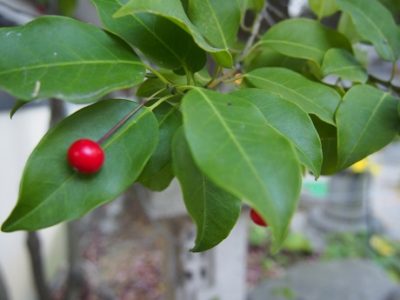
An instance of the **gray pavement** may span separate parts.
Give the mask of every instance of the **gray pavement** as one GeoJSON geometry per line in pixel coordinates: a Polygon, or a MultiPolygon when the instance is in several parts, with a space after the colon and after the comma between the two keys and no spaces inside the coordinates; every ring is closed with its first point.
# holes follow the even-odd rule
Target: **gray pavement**
{"type": "Polygon", "coordinates": [[[388,277],[383,270],[371,262],[362,260],[343,260],[339,261],[302,263],[288,269],[285,277],[280,279],[273,279],[266,281],[260,285],[250,293],[248,300],[390,300],[399,300],[399,298],[389,298],[396,296],[396,286],[388,277]]]}

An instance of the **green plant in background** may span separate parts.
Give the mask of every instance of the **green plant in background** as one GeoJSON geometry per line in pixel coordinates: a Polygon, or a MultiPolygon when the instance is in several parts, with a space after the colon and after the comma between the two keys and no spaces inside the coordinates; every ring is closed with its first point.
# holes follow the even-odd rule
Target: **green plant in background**
{"type": "Polygon", "coordinates": [[[242,200],[258,211],[271,227],[274,249],[278,249],[285,239],[291,218],[297,206],[304,167],[316,176],[340,171],[390,143],[399,131],[398,97],[399,88],[392,84],[400,51],[400,32],[390,11],[377,0],[370,0],[366,6],[364,0],[309,1],[319,20],[338,11],[341,15],[341,23],[352,24],[353,31],[329,28],[314,19],[294,18],[277,23],[264,32],[261,25],[268,2],[242,0],[232,1],[228,6],[225,0],[130,0],[92,0],[103,24],[103,29],[66,17],[51,16],[41,17],[21,27],[0,28],[0,88],[18,98],[18,107],[29,102],[47,98],[55,98],[73,103],[90,105],[68,117],[45,135],[28,160],[22,179],[17,205],[2,227],[2,231],[35,230],[80,217],[94,208],[114,199],[134,182],[139,182],[151,189],[159,191],[165,189],[176,175],[180,182],[187,210],[196,223],[198,230],[194,251],[204,251],[216,245],[227,236],[238,218],[242,200]],[[83,138],[98,141],[105,154],[105,162],[100,171],[91,175],[78,173],[67,163],[66,154],[72,142],[83,138]],[[393,64],[393,70],[386,80],[377,79],[366,71],[355,51],[360,42],[373,45],[381,58],[393,64]],[[243,42],[237,38],[245,13],[250,9],[256,14],[250,34],[243,42]],[[137,102],[124,99],[102,99],[111,92],[133,87],[141,100],[137,102]],[[334,75],[339,79],[333,84],[327,84],[324,77],[334,75]],[[341,80],[351,81],[351,87],[344,87],[341,80]]]}

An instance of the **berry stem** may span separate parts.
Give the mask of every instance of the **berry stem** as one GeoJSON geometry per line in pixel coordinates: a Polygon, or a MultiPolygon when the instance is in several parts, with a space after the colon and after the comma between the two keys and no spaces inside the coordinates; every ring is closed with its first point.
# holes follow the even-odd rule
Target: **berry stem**
{"type": "Polygon", "coordinates": [[[117,123],[107,132],[96,142],[99,144],[101,144],[106,140],[112,135],[121,127],[133,116],[145,105],[147,101],[142,101],[135,109],[131,111],[126,115],[117,123]]]}
{"type": "MultiPolygon", "coordinates": [[[[142,109],[146,103],[150,101],[154,98],[159,94],[165,90],[165,88],[156,92],[148,98],[146,100],[142,100],[134,109],[127,114],[119,121],[108,131],[96,142],[99,144],[101,144],[111,136],[120,128],[132,117],[142,109]]],[[[153,109],[156,107],[153,108],[154,104],[150,107],[151,111],[153,109]]],[[[159,100],[161,100],[166,97],[164,97],[159,100]]],[[[159,102],[159,101],[155,103],[155,104],[159,102]]]]}

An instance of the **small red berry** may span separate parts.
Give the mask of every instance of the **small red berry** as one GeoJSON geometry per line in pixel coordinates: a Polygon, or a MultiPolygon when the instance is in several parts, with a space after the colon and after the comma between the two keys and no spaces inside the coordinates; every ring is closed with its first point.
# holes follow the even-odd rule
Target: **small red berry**
{"type": "Polygon", "coordinates": [[[253,222],[258,225],[263,227],[267,227],[268,225],[266,221],[261,217],[259,213],[258,213],[253,209],[251,209],[250,212],[250,216],[253,222]]]}
{"type": "Polygon", "coordinates": [[[81,173],[89,174],[98,172],[102,166],[104,162],[105,157],[104,152],[100,145],[96,142],[92,140],[88,139],[80,139],[76,141],[69,147],[67,156],[69,164],[77,171],[81,173]]]}

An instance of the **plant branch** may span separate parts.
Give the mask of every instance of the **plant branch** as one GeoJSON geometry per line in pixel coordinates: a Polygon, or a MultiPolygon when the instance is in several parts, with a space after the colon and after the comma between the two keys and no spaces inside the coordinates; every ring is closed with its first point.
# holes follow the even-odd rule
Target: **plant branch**
{"type": "Polygon", "coordinates": [[[45,275],[43,267],[43,261],[41,253],[41,246],[39,238],[37,232],[33,231],[27,233],[27,246],[29,251],[30,259],[33,275],[34,282],[39,299],[44,300],[51,300],[50,292],[45,279],[45,275]]]}
{"type": "Polygon", "coordinates": [[[225,80],[230,79],[238,73],[239,72],[236,68],[218,78],[209,83],[206,87],[210,89],[214,89],[215,88],[220,84],[225,81],[225,80]]]}
{"type": "Polygon", "coordinates": [[[271,4],[269,4],[266,8],[266,9],[271,11],[272,12],[277,16],[282,19],[285,19],[286,17],[281,11],[271,4]]]}
{"type": "Polygon", "coordinates": [[[251,34],[247,41],[243,51],[238,60],[239,62],[243,60],[248,54],[249,51],[252,47],[258,35],[261,25],[262,22],[264,18],[264,13],[266,9],[268,4],[266,0],[265,2],[263,8],[257,16],[254,22],[251,30],[251,34]]]}
{"type": "Polygon", "coordinates": [[[0,270],[0,299],[3,300],[8,300],[10,299],[7,291],[7,287],[5,281],[5,280],[2,274],[1,269],[0,270]]]}

